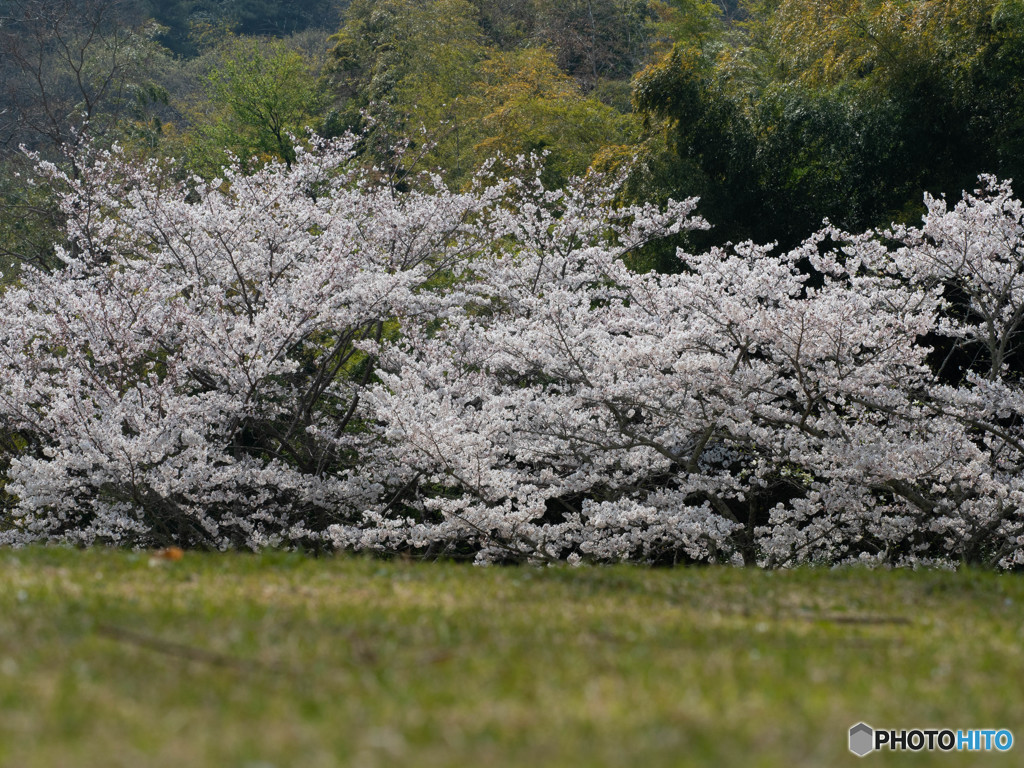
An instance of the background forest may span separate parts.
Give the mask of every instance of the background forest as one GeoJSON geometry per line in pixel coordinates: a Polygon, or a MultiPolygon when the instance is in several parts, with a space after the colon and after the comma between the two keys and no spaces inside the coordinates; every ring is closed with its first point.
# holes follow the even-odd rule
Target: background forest
{"type": "MultiPolygon", "coordinates": [[[[633,161],[627,190],[632,202],[701,196],[701,212],[715,228],[695,235],[698,246],[750,238],[792,246],[827,219],[848,230],[920,219],[923,192],[954,195],[973,186],[980,171],[1018,179],[1024,158],[1024,2],[1017,0],[520,0],[301,0],[287,3],[275,0],[1,0],[0,16],[0,251],[13,262],[46,262],[60,217],[47,202],[46,190],[27,185],[21,144],[50,158],[79,139],[86,124],[93,141],[122,143],[139,156],[178,159],[173,172],[213,176],[231,154],[255,161],[293,157],[293,137],[359,132],[363,158],[402,174],[414,169],[439,169],[459,187],[488,156],[546,151],[546,181],[556,185],[592,166],[606,170],[633,161]]],[[[665,246],[637,266],[673,269],[672,247],[665,246]]]]}

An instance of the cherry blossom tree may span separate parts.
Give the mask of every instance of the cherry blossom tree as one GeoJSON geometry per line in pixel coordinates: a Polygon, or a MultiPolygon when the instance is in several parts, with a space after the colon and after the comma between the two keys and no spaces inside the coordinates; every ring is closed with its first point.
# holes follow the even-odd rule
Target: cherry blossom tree
{"type": "Polygon", "coordinates": [[[618,204],[616,180],[592,174],[561,189],[545,189],[536,159],[509,160],[512,175],[500,182],[487,168],[461,193],[428,176],[410,191],[396,192],[382,175],[350,164],[353,140],[344,138],[249,174],[228,168],[221,179],[180,183],[102,152],[74,179],[44,164],[42,170],[64,186],[69,241],[59,271],[33,271],[0,298],[0,418],[22,449],[10,462],[6,489],[15,501],[2,542],[51,540],[220,547],[304,546],[472,556],[480,562],[555,561],[731,562],[781,568],[800,563],[951,564],[964,561],[1009,567],[1024,565],[1024,405],[1017,348],[1024,319],[1024,211],[1007,184],[989,178],[954,206],[931,198],[922,227],[853,234],[827,227],[789,253],[749,242],[700,254],[679,253],[679,274],[634,273],[624,257],[655,239],[706,226],[691,199],[658,206],[618,204]]]}
{"type": "MultiPolygon", "coordinates": [[[[803,562],[948,563],[964,560],[1009,566],[1022,563],[1020,387],[1006,356],[1020,336],[1023,214],[1009,187],[985,178],[986,187],[951,210],[932,199],[923,228],[854,236],[828,228],[788,254],[749,244],[698,255],[680,253],[686,269],[679,275],[635,274],[620,259],[642,231],[664,231],[666,221],[629,211],[629,227],[591,229],[593,193],[530,191],[529,218],[511,223],[514,248],[475,266],[474,300],[431,335],[414,338],[392,356],[371,397],[401,458],[435,488],[404,521],[367,518],[372,525],[334,528],[339,543],[389,548],[398,542],[470,544],[483,560],[558,559],[738,562],[779,567],[803,562]],[[980,351],[975,370],[953,387],[936,374],[929,337],[980,351]]],[[[693,201],[669,214],[679,226],[693,201]]]]}
{"type": "Polygon", "coordinates": [[[66,187],[62,202],[69,224],[62,270],[26,272],[19,287],[4,293],[0,324],[0,359],[7,374],[0,386],[0,409],[7,429],[19,434],[27,448],[11,462],[7,491],[18,498],[6,541],[41,539],[138,544],[173,542],[195,546],[258,546],[280,543],[316,545],[320,529],[375,504],[388,481],[375,475],[376,430],[361,405],[361,392],[374,373],[375,355],[362,346],[394,334],[395,317],[444,316],[444,294],[426,290],[433,281],[455,280],[476,240],[470,221],[498,190],[460,194],[428,189],[401,195],[351,165],[352,139],[300,152],[290,168],[275,162],[247,176],[232,168],[213,181],[170,182],[155,164],[136,167],[114,152],[100,154],[74,179],[43,163],[42,170],[66,187]]]}

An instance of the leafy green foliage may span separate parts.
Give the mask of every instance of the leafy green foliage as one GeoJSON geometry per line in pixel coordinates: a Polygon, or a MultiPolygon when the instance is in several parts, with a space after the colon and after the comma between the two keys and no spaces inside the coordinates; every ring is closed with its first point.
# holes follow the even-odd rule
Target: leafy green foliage
{"type": "MultiPolygon", "coordinates": [[[[664,121],[668,131],[669,146],[681,162],[670,179],[661,179],[673,189],[685,189],[686,196],[697,195],[702,198],[702,208],[717,223],[722,223],[715,235],[733,240],[746,239],[753,235],[753,226],[747,219],[762,202],[749,172],[755,161],[756,145],[752,126],[737,104],[723,91],[706,56],[695,49],[676,45],[665,58],[641,72],[634,82],[634,103],[639,110],[664,121]]],[[[646,195],[649,190],[638,190],[646,195]]]]}
{"type": "Polygon", "coordinates": [[[255,158],[258,163],[274,157],[289,163],[294,159],[294,140],[304,138],[307,128],[315,126],[322,109],[322,90],[317,78],[317,63],[308,59],[282,41],[229,37],[217,53],[214,65],[204,76],[205,98],[193,107],[192,131],[184,140],[192,168],[208,175],[215,172],[226,162],[228,152],[244,160],[255,158]]]}
{"type": "Polygon", "coordinates": [[[919,216],[922,191],[955,194],[971,185],[980,171],[1019,178],[1024,166],[1020,150],[1024,110],[1021,81],[1024,21],[1019,0],[923,0],[919,2],[839,0],[766,0],[749,3],[747,20],[709,35],[708,28],[673,28],[681,43],[636,78],[635,104],[650,117],[664,121],[672,146],[689,170],[667,181],[674,194],[702,194],[706,216],[721,224],[716,237],[776,239],[791,246],[826,217],[851,230],[919,216]]]}
{"type": "Polygon", "coordinates": [[[346,24],[334,38],[333,61],[341,99],[338,110],[328,119],[333,132],[352,129],[366,132],[366,150],[376,161],[406,169],[416,166],[443,169],[456,184],[466,178],[486,158],[498,152],[510,153],[549,152],[548,181],[557,181],[585,171],[596,153],[606,145],[629,141],[631,119],[592,96],[585,95],[579,84],[558,66],[556,49],[534,46],[504,52],[486,41],[476,8],[465,0],[388,0],[384,2],[357,1],[350,9],[346,24]],[[397,152],[405,142],[410,144],[406,153],[397,152]]]}
{"type": "Polygon", "coordinates": [[[379,160],[400,165],[411,160],[394,158],[404,141],[412,142],[412,161],[420,160],[426,144],[440,145],[433,154],[434,163],[460,172],[472,141],[465,138],[466,129],[462,106],[474,82],[474,68],[484,54],[482,33],[476,21],[474,8],[465,0],[357,0],[349,9],[344,27],[332,38],[333,72],[339,84],[340,104],[328,120],[329,134],[351,129],[366,134],[368,152],[379,160]]]}
{"type": "Polygon", "coordinates": [[[546,171],[548,183],[561,184],[571,175],[582,175],[603,147],[629,141],[632,124],[631,118],[591,97],[584,96],[576,82],[559,69],[548,49],[533,48],[515,52],[496,54],[483,64],[479,103],[483,110],[479,129],[483,137],[475,147],[479,160],[498,152],[508,155],[548,152],[546,171]]]}

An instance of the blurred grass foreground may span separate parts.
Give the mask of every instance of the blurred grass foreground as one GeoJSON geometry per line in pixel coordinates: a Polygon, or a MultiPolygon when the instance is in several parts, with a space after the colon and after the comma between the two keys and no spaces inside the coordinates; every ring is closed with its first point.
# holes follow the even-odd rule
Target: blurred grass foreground
{"type": "MultiPolygon", "coordinates": [[[[728,568],[492,568],[343,557],[316,559],[290,554],[187,554],[177,561],[137,551],[38,549],[0,552],[0,765],[21,768],[148,766],[268,768],[336,766],[824,766],[857,763],[846,747],[849,727],[862,720],[878,728],[1005,728],[1024,739],[1024,579],[1013,574],[846,570],[765,571],[728,568]]],[[[877,753],[867,756],[871,765],[1017,765],[1022,743],[1003,753],[877,753]]]]}

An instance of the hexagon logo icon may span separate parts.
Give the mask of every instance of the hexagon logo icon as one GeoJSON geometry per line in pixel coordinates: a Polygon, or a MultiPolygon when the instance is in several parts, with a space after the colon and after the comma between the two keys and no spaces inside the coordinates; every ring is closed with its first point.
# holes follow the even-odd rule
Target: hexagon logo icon
{"type": "Polygon", "coordinates": [[[873,751],[873,728],[862,721],[849,729],[849,750],[859,757],[863,757],[873,751]]]}

